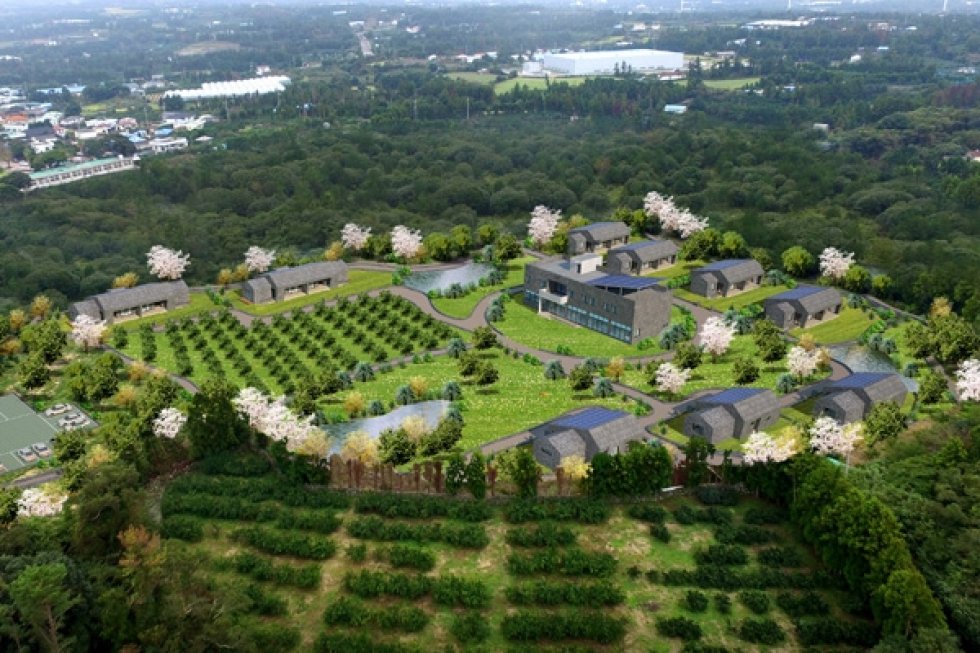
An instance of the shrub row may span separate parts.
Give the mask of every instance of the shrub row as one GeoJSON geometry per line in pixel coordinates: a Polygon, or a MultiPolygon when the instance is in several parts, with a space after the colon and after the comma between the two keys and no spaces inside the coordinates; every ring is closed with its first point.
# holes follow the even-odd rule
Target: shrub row
{"type": "Polygon", "coordinates": [[[437,604],[445,606],[458,606],[470,608],[482,608],[490,605],[491,595],[489,588],[483,581],[476,579],[471,579],[450,575],[435,578],[432,587],[432,593],[433,599],[437,604]]]}
{"type": "Polygon", "coordinates": [[[276,518],[283,509],[273,502],[254,503],[250,501],[230,496],[217,496],[191,492],[183,493],[166,492],[160,505],[163,516],[186,514],[215,519],[250,521],[269,521],[276,518]]]}
{"type": "Polygon", "coordinates": [[[673,638],[678,638],[687,641],[692,641],[699,640],[702,636],[702,629],[698,623],[686,617],[673,617],[669,618],[661,618],[657,620],[657,630],[662,636],[673,638]]]}
{"type": "Polygon", "coordinates": [[[255,580],[272,582],[278,585],[291,586],[303,589],[313,589],[319,587],[321,578],[321,570],[319,565],[313,564],[302,566],[297,566],[281,563],[277,563],[249,552],[242,552],[230,559],[230,565],[237,573],[248,576],[255,580]]]}
{"type": "Polygon", "coordinates": [[[648,503],[630,505],[627,512],[630,517],[637,520],[657,524],[661,524],[665,522],[668,515],[667,510],[659,505],[648,503]]]}
{"type": "Polygon", "coordinates": [[[344,596],[339,598],[327,607],[324,614],[324,621],[329,626],[349,626],[357,628],[372,627],[409,632],[419,632],[429,623],[429,617],[423,610],[411,605],[394,605],[382,607],[373,607],[354,597],[344,596]]]}
{"type": "Polygon", "coordinates": [[[663,584],[669,586],[688,586],[709,589],[735,590],[747,588],[756,589],[782,588],[787,589],[818,589],[838,586],[835,580],[825,572],[817,571],[812,573],[798,572],[789,572],[774,569],[738,570],[719,565],[700,565],[694,569],[688,570],[680,569],[668,570],[662,573],[660,579],[663,584]]]}
{"type": "Polygon", "coordinates": [[[278,528],[288,530],[305,530],[325,534],[334,533],[343,521],[333,513],[321,510],[280,510],[275,524],[278,528]]]}
{"type": "Polygon", "coordinates": [[[784,523],[788,520],[788,516],[785,510],[772,506],[752,506],[746,510],[743,516],[743,522],[747,524],[760,525],[775,525],[784,523]]]}
{"type": "Polygon", "coordinates": [[[336,551],[336,546],[333,541],[319,536],[302,534],[290,531],[283,531],[260,527],[239,528],[231,533],[232,540],[241,542],[267,553],[278,555],[289,555],[301,558],[320,560],[332,557],[336,551]]]}
{"type": "Polygon", "coordinates": [[[347,633],[332,631],[323,633],[315,640],[313,648],[314,653],[413,653],[417,650],[396,642],[388,642],[374,641],[367,634],[355,632],[347,633]]]}
{"type": "Polygon", "coordinates": [[[182,515],[168,515],[163,518],[161,530],[162,537],[167,538],[181,539],[190,542],[198,542],[202,540],[203,536],[203,524],[202,520],[194,516],[182,515]]]}
{"type": "Polygon", "coordinates": [[[580,583],[552,580],[534,580],[513,585],[506,588],[505,593],[508,602],[517,605],[530,605],[551,606],[563,604],[577,606],[612,606],[621,604],[625,598],[624,594],[618,586],[609,581],[599,581],[592,583],[580,583]]]}
{"type": "Polygon", "coordinates": [[[531,547],[543,547],[564,546],[574,544],[576,540],[575,533],[567,527],[546,522],[534,527],[514,527],[509,529],[506,534],[506,541],[510,546],[531,547]]]}
{"type": "Polygon", "coordinates": [[[712,506],[702,509],[698,509],[688,505],[683,505],[673,512],[673,517],[678,523],[688,525],[696,523],[705,523],[717,525],[727,525],[731,523],[733,519],[733,513],[728,509],[712,506]]]}
{"type": "Polygon", "coordinates": [[[832,617],[810,617],[796,621],[796,630],[799,641],[805,646],[832,645],[849,645],[869,649],[877,643],[879,638],[879,630],[874,624],[866,622],[848,622],[832,617]]]}
{"type": "Polygon", "coordinates": [[[699,549],[694,552],[694,559],[700,565],[714,564],[717,565],[746,565],[749,561],[749,556],[746,550],[742,547],[737,545],[721,544],[710,544],[707,549],[699,549]]]}
{"type": "Polygon", "coordinates": [[[354,511],[360,514],[374,514],[386,517],[397,517],[419,519],[442,517],[471,522],[480,522],[488,520],[492,515],[492,508],[484,502],[470,501],[440,497],[434,497],[377,493],[366,493],[357,497],[354,504],[354,511]]]}
{"type": "Polygon", "coordinates": [[[755,614],[764,614],[770,611],[770,598],[766,592],[758,590],[746,590],[739,593],[739,601],[755,614]]]}
{"type": "Polygon", "coordinates": [[[747,642],[772,646],[783,642],[786,638],[786,634],[780,626],[774,621],[768,618],[750,618],[743,621],[738,628],[738,635],[740,639],[747,642]]]}
{"type": "Polygon", "coordinates": [[[738,491],[730,486],[716,485],[701,485],[696,488],[695,495],[702,504],[711,506],[712,505],[735,506],[738,504],[740,497],[738,491]]]}
{"type": "Polygon", "coordinates": [[[488,545],[489,539],[483,526],[479,524],[432,523],[414,524],[387,521],[375,515],[355,518],[347,524],[346,530],[352,537],[377,541],[401,541],[442,542],[460,548],[480,549],[488,545]]]}
{"type": "Polygon", "coordinates": [[[237,622],[235,626],[242,640],[249,642],[253,649],[265,653],[286,653],[295,649],[299,646],[301,639],[300,632],[296,629],[287,627],[275,622],[245,620],[237,622]]]}
{"type": "Polygon", "coordinates": [[[343,584],[345,590],[362,598],[374,598],[382,596],[389,596],[414,600],[431,594],[435,602],[440,605],[473,608],[481,608],[490,604],[490,592],[486,584],[479,580],[453,576],[431,577],[398,573],[388,573],[363,570],[358,572],[349,572],[344,575],[343,584]]]}
{"type": "Polygon", "coordinates": [[[665,544],[670,542],[671,536],[666,524],[654,523],[650,525],[650,530],[651,536],[665,544]]]}
{"type": "Polygon", "coordinates": [[[683,602],[684,607],[691,612],[702,613],[707,611],[709,604],[709,600],[707,595],[697,590],[689,590],[685,595],[683,602]]]}
{"type": "Polygon", "coordinates": [[[805,616],[822,615],[829,614],[830,608],[826,601],[819,595],[813,592],[806,592],[798,596],[787,592],[780,592],[776,598],[776,604],[789,616],[794,619],[798,619],[805,616]]]}
{"type": "Polygon", "coordinates": [[[505,639],[515,641],[560,640],[566,639],[587,640],[603,644],[609,644],[619,641],[624,637],[626,629],[625,620],[610,616],[602,612],[573,610],[565,612],[541,612],[521,611],[505,616],[501,624],[501,631],[505,639]]]}
{"type": "Polygon", "coordinates": [[[346,494],[320,489],[311,489],[303,486],[286,483],[280,478],[267,477],[251,478],[241,478],[230,476],[209,476],[201,474],[186,474],[175,479],[167,488],[167,493],[199,493],[217,496],[229,496],[256,503],[273,499],[289,506],[300,507],[347,509],[350,505],[350,497],[346,494]]]}
{"type": "Polygon", "coordinates": [[[392,546],[386,551],[385,556],[391,565],[398,568],[410,568],[425,572],[434,568],[436,560],[434,555],[431,551],[412,545],[403,544],[399,543],[392,546]]]}
{"type": "Polygon", "coordinates": [[[546,520],[559,521],[570,521],[588,524],[599,524],[607,521],[611,511],[607,504],[587,499],[555,499],[530,501],[526,500],[516,500],[504,505],[504,519],[511,523],[521,523],[546,520]]]}
{"type": "Polygon", "coordinates": [[[512,575],[521,576],[536,574],[559,574],[567,576],[589,576],[599,578],[609,577],[615,572],[617,561],[612,555],[604,552],[593,553],[573,548],[562,551],[552,549],[525,554],[513,553],[508,556],[507,562],[508,570],[512,575]]]}
{"type": "Polygon", "coordinates": [[[247,608],[249,612],[262,616],[284,616],[288,610],[288,604],[286,600],[272,593],[264,591],[259,585],[252,583],[245,588],[244,593],[251,605],[247,608]]]}
{"type": "Polygon", "coordinates": [[[464,644],[480,643],[487,639],[490,635],[490,627],[484,615],[477,611],[468,611],[454,616],[449,628],[451,634],[460,642],[464,644]]]}
{"type": "Polygon", "coordinates": [[[772,567],[786,568],[789,567],[800,567],[804,566],[803,557],[795,547],[787,546],[785,547],[772,547],[760,550],[757,555],[757,559],[760,564],[772,567]]]}
{"type": "Polygon", "coordinates": [[[769,543],[777,539],[775,533],[762,527],[753,525],[743,525],[735,526],[723,525],[716,529],[714,534],[717,541],[722,543],[729,544],[756,545],[769,543]]]}

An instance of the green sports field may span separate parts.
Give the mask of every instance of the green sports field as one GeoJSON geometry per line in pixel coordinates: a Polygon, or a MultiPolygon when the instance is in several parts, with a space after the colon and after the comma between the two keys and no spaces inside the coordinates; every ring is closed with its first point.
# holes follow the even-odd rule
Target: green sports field
{"type": "Polygon", "coordinates": [[[9,471],[27,466],[15,453],[19,449],[41,442],[49,445],[57,430],[57,418],[45,418],[35,413],[29,406],[13,395],[0,396],[0,463],[9,471]]]}

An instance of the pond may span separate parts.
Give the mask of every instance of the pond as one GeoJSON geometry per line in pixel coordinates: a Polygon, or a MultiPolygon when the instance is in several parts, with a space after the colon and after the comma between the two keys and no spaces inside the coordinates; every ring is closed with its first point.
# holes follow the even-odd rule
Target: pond
{"type": "Polygon", "coordinates": [[[473,284],[478,284],[479,280],[489,274],[493,269],[492,265],[470,262],[462,266],[450,269],[419,272],[415,272],[405,278],[402,283],[408,287],[426,293],[435,290],[444,291],[448,289],[454,284],[459,284],[464,287],[473,284]]]}
{"type": "Polygon", "coordinates": [[[898,372],[910,392],[918,392],[918,384],[914,379],[901,375],[901,371],[897,369],[891,359],[885,354],[857,344],[846,344],[828,347],[831,357],[847,366],[854,372],[898,372]]]}
{"type": "Polygon", "coordinates": [[[353,420],[342,423],[324,425],[323,429],[335,439],[334,452],[339,451],[347,435],[356,431],[364,431],[375,439],[384,431],[390,429],[397,429],[405,419],[411,416],[421,415],[430,429],[435,428],[451,403],[445,400],[433,400],[399,407],[384,415],[353,420]]]}

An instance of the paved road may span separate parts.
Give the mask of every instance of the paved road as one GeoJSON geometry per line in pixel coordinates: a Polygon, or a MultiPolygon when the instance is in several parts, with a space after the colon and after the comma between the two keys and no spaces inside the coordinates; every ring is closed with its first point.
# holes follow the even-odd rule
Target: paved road
{"type": "Polygon", "coordinates": [[[35,475],[19,478],[5,485],[4,487],[12,488],[14,487],[23,489],[35,487],[57,479],[63,475],[63,471],[59,468],[54,468],[35,475]]]}

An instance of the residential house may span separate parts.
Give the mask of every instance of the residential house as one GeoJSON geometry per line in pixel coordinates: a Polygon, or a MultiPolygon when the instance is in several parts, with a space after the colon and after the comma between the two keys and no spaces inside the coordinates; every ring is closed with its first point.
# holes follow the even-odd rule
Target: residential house
{"type": "Polygon", "coordinates": [[[645,272],[671,266],[676,263],[678,248],[674,242],[667,240],[645,240],[616,247],[608,251],[603,269],[610,274],[641,274],[645,272]]]}
{"type": "Polygon", "coordinates": [[[347,265],[341,261],[311,263],[294,267],[285,267],[267,272],[247,281],[243,284],[241,292],[243,299],[255,304],[273,301],[283,301],[295,296],[324,291],[347,282],[347,265]]]}
{"type": "Polygon", "coordinates": [[[728,439],[745,437],[753,432],[763,430],[775,424],[780,415],[780,402],[771,390],[739,387],[729,389],[708,397],[696,400],[697,409],[686,416],[683,425],[684,434],[690,437],[700,437],[715,443],[728,439]]]}
{"type": "Polygon", "coordinates": [[[589,462],[599,451],[612,454],[626,451],[630,441],[644,441],[644,432],[636,417],[626,412],[599,407],[589,407],[563,415],[556,419],[531,429],[533,454],[536,460],[543,465],[552,469],[557,468],[565,458],[575,455],[580,456],[589,462]]]}
{"type": "Polygon", "coordinates": [[[862,372],[854,374],[829,384],[823,390],[822,396],[817,399],[814,405],[814,417],[831,417],[841,423],[848,423],[862,420],[868,415],[875,404],[888,401],[896,403],[900,406],[904,403],[908,390],[899,374],[862,372]]]}
{"type": "Polygon", "coordinates": [[[567,252],[569,256],[573,256],[588,253],[601,253],[612,248],[628,243],[631,231],[628,225],[622,222],[599,222],[569,230],[567,252]]]}
{"type": "Polygon", "coordinates": [[[108,324],[167,311],[189,303],[189,290],[184,280],[176,280],[144,284],[130,288],[112,289],[105,293],[93,296],[71,305],[68,315],[73,320],[80,315],[87,315],[97,320],[105,320],[108,324]]]}
{"type": "Polygon", "coordinates": [[[692,271],[690,289],[694,293],[708,298],[732,296],[761,285],[764,273],[761,264],[753,259],[729,259],[714,262],[692,271]]]}
{"type": "Polygon", "coordinates": [[[802,285],[795,288],[764,299],[764,309],[766,317],[782,328],[787,329],[798,327],[806,327],[838,316],[842,306],[842,299],[839,291],[833,288],[802,285]]]}

